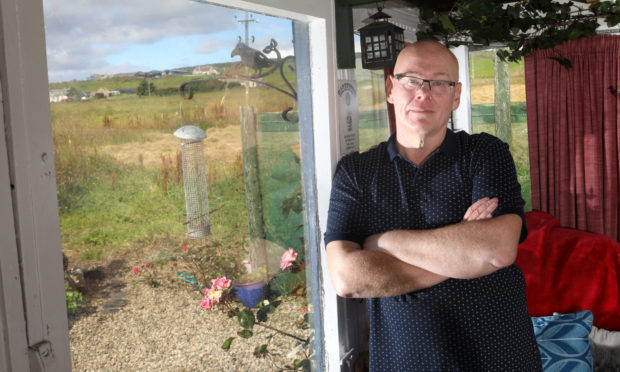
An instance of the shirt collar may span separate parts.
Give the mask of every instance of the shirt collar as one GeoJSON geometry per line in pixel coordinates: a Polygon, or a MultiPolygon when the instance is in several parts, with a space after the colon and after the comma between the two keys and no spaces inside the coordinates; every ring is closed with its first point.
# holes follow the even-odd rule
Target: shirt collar
{"type": "MultiPolygon", "coordinates": [[[[439,148],[434,152],[443,152],[449,155],[455,154],[457,150],[457,139],[455,134],[449,129],[447,129],[445,138],[439,148]]],[[[391,161],[393,161],[395,157],[399,156],[403,157],[398,152],[395,142],[396,140],[396,134],[394,133],[389,137],[387,149],[391,161]]]]}

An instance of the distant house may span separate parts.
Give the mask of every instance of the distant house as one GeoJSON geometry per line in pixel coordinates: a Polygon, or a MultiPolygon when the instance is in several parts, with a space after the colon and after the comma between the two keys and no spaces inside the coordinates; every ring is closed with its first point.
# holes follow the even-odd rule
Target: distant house
{"type": "Polygon", "coordinates": [[[102,87],[97,90],[98,91],[92,92],[91,93],[91,97],[96,98],[107,98],[110,96],[110,92],[107,88],[103,87],[102,87]]]}
{"type": "Polygon", "coordinates": [[[212,66],[198,66],[193,69],[192,74],[193,75],[218,75],[219,71],[212,66]]]}
{"type": "Polygon", "coordinates": [[[69,89],[67,88],[65,89],[53,89],[49,91],[49,97],[50,103],[55,102],[63,102],[67,101],[69,89]]]}

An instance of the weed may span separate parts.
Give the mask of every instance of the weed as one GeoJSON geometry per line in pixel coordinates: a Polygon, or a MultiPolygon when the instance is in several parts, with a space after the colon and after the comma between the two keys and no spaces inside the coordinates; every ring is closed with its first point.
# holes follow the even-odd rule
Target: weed
{"type": "Polygon", "coordinates": [[[241,262],[237,250],[232,246],[225,244],[218,240],[211,238],[206,239],[200,239],[196,245],[196,241],[188,242],[184,243],[181,248],[182,252],[181,261],[187,272],[191,272],[198,284],[202,288],[208,286],[212,277],[222,276],[235,277],[242,271],[241,262]]]}
{"type": "Polygon", "coordinates": [[[65,296],[66,300],[67,312],[69,316],[73,316],[77,314],[81,306],[85,305],[85,301],[82,294],[78,291],[71,289],[67,283],[65,283],[65,296]]]}
{"type": "Polygon", "coordinates": [[[82,251],[81,258],[84,260],[89,261],[93,261],[100,260],[103,256],[103,252],[102,248],[98,246],[93,246],[95,247],[89,247],[82,251]]]}
{"type": "Polygon", "coordinates": [[[105,116],[104,114],[102,121],[103,119],[103,127],[106,128],[111,128],[112,126],[112,121],[107,114],[105,116]]]}
{"type": "Polygon", "coordinates": [[[93,231],[83,238],[82,240],[84,244],[94,246],[98,246],[105,245],[109,240],[108,234],[105,232],[101,230],[98,229],[93,231]]]}

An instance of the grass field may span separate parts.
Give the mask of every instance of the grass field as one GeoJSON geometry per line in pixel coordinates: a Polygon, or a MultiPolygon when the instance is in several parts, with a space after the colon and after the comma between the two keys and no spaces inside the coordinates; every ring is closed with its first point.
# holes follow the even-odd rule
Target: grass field
{"type": "MultiPolygon", "coordinates": [[[[179,155],[180,143],[172,134],[181,125],[195,125],[216,135],[208,140],[214,149],[229,149],[229,154],[208,153],[209,195],[211,209],[217,209],[211,219],[213,234],[239,256],[244,255],[247,248],[247,219],[245,208],[239,122],[239,104],[245,101],[245,89],[238,87],[207,92],[197,92],[192,101],[182,100],[178,95],[154,96],[119,95],[108,99],[55,103],[51,106],[57,177],[59,208],[63,249],[76,263],[101,260],[112,254],[155,246],[180,247],[185,235],[185,204],[179,155]],[[237,144],[228,145],[231,136],[237,144]]],[[[295,102],[288,97],[267,88],[253,88],[249,103],[257,110],[283,110],[288,107],[295,107],[295,102]]],[[[173,77],[158,80],[162,87],[178,85],[180,79],[173,77]]],[[[129,81],[106,82],[108,89],[116,89],[129,81]]],[[[90,82],[92,89],[98,89],[99,83],[90,82]]]]}

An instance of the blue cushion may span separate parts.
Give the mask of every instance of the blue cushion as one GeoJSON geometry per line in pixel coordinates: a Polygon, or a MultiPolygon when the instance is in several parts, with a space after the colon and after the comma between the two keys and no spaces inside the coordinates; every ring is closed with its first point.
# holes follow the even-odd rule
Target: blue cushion
{"type": "Polygon", "coordinates": [[[567,372],[589,372],[593,371],[592,350],[589,335],[592,328],[593,316],[591,312],[586,310],[575,313],[554,315],[545,317],[532,317],[533,326],[542,360],[544,372],[558,371],[567,372]]]}

